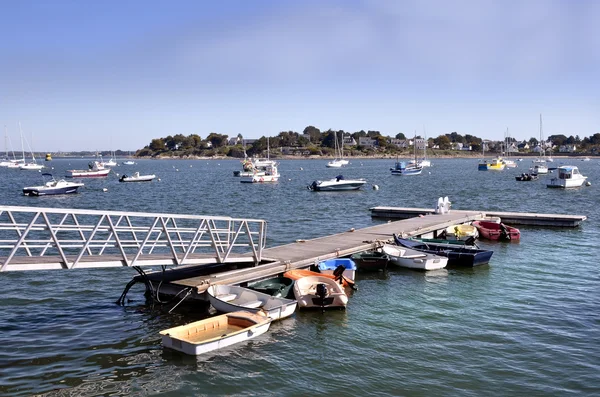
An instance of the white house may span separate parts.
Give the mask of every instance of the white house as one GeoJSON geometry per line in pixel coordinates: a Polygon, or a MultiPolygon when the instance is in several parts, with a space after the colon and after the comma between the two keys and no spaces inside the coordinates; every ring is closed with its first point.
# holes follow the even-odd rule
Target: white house
{"type": "Polygon", "coordinates": [[[368,147],[372,147],[370,148],[377,146],[377,141],[369,137],[359,137],[359,141],[358,144],[359,146],[368,147]]]}

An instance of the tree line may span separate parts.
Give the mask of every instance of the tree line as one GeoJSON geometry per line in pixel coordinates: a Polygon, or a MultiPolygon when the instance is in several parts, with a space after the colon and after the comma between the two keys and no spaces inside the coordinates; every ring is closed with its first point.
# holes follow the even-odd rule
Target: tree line
{"type": "MultiPolygon", "coordinates": [[[[246,142],[241,134],[234,137],[238,141],[233,145],[229,144],[230,136],[212,132],[203,139],[199,134],[182,135],[184,134],[169,135],[165,137],[152,139],[150,144],[136,152],[136,156],[144,157],[167,156],[200,156],[204,157],[223,156],[242,158],[246,155],[263,155],[269,147],[273,156],[281,153],[281,147],[293,148],[311,155],[328,155],[333,154],[337,139],[338,145],[342,139],[353,139],[357,144],[351,147],[345,146],[351,155],[388,154],[396,154],[412,150],[399,148],[390,136],[385,136],[379,131],[374,130],[350,132],[330,129],[323,131],[313,126],[307,126],[302,133],[291,131],[282,131],[276,136],[250,140],[251,144],[246,142]],[[370,137],[375,143],[375,147],[370,146],[361,146],[358,142],[361,137],[370,137]]],[[[486,142],[486,150],[502,151],[500,142],[489,141],[470,134],[462,135],[456,132],[452,132],[433,138],[429,138],[427,144],[429,148],[436,148],[443,151],[449,151],[458,143],[470,147],[472,151],[479,152],[482,148],[482,144],[486,142]]],[[[578,146],[582,152],[589,152],[591,148],[596,148],[600,146],[600,132],[582,139],[578,136],[552,135],[547,138],[556,147],[569,144],[578,146]]],[[[526,141],[531,149],[541,143],[533,137],[526,141]]],[[[398,133],[393,138],[400,140],[413,139],[402,133],[398,133]]],[[[520,142],[511,137],[506,139],[510,142],[516,144],[520,142]]],[[[416,139],[424,139],[417,134],[416,139]]]]}

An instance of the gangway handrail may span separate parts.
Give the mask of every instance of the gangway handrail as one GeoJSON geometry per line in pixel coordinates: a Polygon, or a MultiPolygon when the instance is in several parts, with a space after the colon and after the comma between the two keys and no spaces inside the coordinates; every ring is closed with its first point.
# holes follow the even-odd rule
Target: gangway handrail
{"type": "Polygon", "coordinates": [[[17,270],[62,269],[120,266],[175,265],[210,263],[253,262],[258,265],[262,259],[262,252],[266,245],[266,220],[235,218],[227,216],[216,216],[118,211],[13,206],[0,206],[0,271],[17,270]]]}

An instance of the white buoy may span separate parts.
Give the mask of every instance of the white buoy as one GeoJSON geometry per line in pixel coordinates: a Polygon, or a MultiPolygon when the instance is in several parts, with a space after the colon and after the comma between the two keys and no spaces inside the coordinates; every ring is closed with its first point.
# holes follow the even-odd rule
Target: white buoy
{"type": "Polygon", "coordinates": [[[159,178],[156,180],[161,181],[161,179],[159,178]]]}
{"type": "Polygon", "coordinates": [[[109,190],[107,188],[103,188],[102,190],[103,192],[107,192],[109,190]]]}
{"type": "Polygon", "coordinates": [[[372,188],[374,189],[372,190],[379,190],[379,186],[375,184],[374,184],[372,188]]]}
{"type": "Polygon", "coordinates": [[[300,167],[300,170],[303,171],[303,169],[304,168],[300,167]]]}
{"type": "Polygon", "coordinates": [[[176,169],[177,173],[179,170],[180,169],[176,169]]]}
{"type": "Polygon", "coordinates": [[[291,181],[291,178],[289,178],[288,181],[291,181]]]}
{"type": "Polygon", "coordinates": [[[586,184],[586,186],[591,186],[591,182],[587,181],[586,184]]]}

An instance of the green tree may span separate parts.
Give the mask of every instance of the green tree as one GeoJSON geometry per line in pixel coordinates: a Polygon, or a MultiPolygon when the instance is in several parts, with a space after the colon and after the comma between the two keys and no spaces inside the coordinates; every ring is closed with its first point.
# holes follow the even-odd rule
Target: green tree
{"type": "Polygon", "coordinates": [[[395,138],[398,139],[402,140],[406,140],[407,139],[405,135],[406,134],[399,132],[401,133],[396,134],[395,138]]]}
{"type": "Polygon", "coordinates": [[[446,135],[441,135],[434,139],[433,140],[436,146],[437,144],[441,150],[446,150],[451,148],[451,143],[450,138],[446,135]]]}
{"type": "Polygon", "coordinates": [[[206,140],[212,144],[213,148],[216,148],[227,145],[227,135],[224,135],[216,133],[211,133],[207,136],[206,140]]]}
{"type": "Polygon", "coordinates": [[[157,152],[163,151],[167,149],[165,142],[162,138],[155,138],[157,139],[152,139],[152,140],[149,147],[152,151],[157,152]]]}
{"type": "Polygon", "coordinates": [[[310,142],[315,143],[316,143],[320,142],[321,138],[321,131],[317,128],[313,126],[308,126],[303,130],[303,134],[306,134],[310,136],[310,142]]]}

